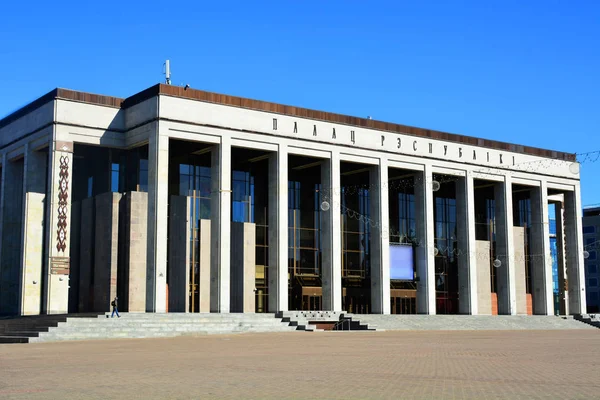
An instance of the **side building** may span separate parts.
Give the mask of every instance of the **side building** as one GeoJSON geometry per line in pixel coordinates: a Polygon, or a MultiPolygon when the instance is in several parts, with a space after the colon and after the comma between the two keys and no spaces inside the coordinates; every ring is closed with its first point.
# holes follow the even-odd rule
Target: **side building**
{"type": "Polygon", "coordinates": [[[583,233],[585,254],[588,258],[585,258],[585,272],[587,296],[587,313],[596,313],[600,312],[600,274],[598,270],[599,263],[598,256],[598,251],[600,248],[600,207],[586,207],[583,211],[583,233]]]}
{"type": "Polygon", "coordinates": [[[124,312],[271,312],[291,310],[324,310],[387,314],[579,314],[587,310],[579,167],[574,154],[559,152],[166,85],[158,84],[125,99],[57,88],[0,121],[0,315],[26,315],[109,310],[111,298],[118,294],[124,312]]]}

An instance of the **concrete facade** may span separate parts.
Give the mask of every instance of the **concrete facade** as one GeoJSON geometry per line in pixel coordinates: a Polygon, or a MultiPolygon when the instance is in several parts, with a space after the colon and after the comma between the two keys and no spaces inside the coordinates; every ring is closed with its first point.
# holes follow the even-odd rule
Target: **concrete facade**
{"type": "MultiPolygon", "coordinates": [[[[0,121],[0,148],[2,164],[2,185],[0,193],[0,315],[36,309],[20,293],[38,293],[25,286],[31,277],[28,259],[41,247],[24,239],[23,230],[36,226],[35,218],[43,228],[40,294],[41,313],[65,313],[69,308],[69,286],[78,285],[78,310],[107,310],[118,288],[119,250],[128,241],[128,293],[135,301],[127,306],[142,311],[161,312],[187,309],[188,268],[183,265],[188,252],[182,232],[171,238],[174,207],[169,189],[171,180],[170,158],[172,141],[202,143],[210,153],[210,221],[200,223],[200,285],[209,284],[210,312],[233,312],[231,300],[241,289],[232,287],[233,258],[232,205],[232,147],[268,151],[268,311],[288,310],[288,159],[293,156],[312,157],[320,166],[322,198],[330,205],[320,210],[322,310],[342,311],[341,162],[363,163],[370,172],[372,244],[370,279],[371,312],[390,313],[388,169],[399,168],[414,176],[417,313],[436,314],[436,293],[434,235],[434,173],[453,177],[457,185],[459,312],[467,314],[487,313],[487,278],[478,257],[482,247],[476,242],[473,180],[486,181],[494,186],[496,235],[498,309],[500,314],[518,314],[522,309],[519,265],[516,260],[512,194],[515,187],[529,187],[532,214],[531,249],[535,314],[551,314],[552,287],[547,227],[548,193],[564,193],[564,229],[569,313],[576,314],[586,310],[579,173],[572,166],[576,162],[573,155],[493,142],[367,120],[213,95],[202,91],[158,85],[125,100],[58,89],[0,121]],[[75,182],[74,159],[79,145],[128,151],[147,147],[147,182],[135,182],[147,191],[147,211],[131,198],[128,239],[119,234],[119,187],[107,194],[78,192],[80,206],[72,207],[75,182]],[[43,200],[44,214],[27,207],[38,208],[43,200]],[[184,293],[173,293],[174,284],[184,293]],[[28,173],[41,168],[42,174],[28,173]]],[[[206,291],[200,288],[202,309],[206,303],[206,291]]],[[[94,185],[103,185],[110,192],[110,183],[94,181],[94,185]]],[[[109,181],[111,170],[102,172],[109,181]]]]}

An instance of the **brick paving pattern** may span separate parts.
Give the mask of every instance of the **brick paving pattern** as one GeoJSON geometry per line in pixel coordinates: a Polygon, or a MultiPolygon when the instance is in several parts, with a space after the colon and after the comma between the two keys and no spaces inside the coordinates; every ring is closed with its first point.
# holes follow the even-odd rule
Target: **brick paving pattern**
{"type": "Polygon", "coordinates": [[[567,331],[439,331],[254,334],[188,337],[160,339],[71,342],[19,345],[0,345],[0,399],[465,399],[600,399],[600,330],[571,330],[567,331]]]}

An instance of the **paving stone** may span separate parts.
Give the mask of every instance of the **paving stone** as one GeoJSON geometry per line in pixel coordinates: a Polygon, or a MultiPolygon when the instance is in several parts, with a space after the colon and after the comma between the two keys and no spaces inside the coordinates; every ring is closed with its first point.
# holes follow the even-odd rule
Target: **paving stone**
{"type": "Polygon", "coordinates": [[[582,330],[454,331],[323,332],[319,334],[306,334],[301,332],[234,335],[205,335],[200,333],[174,338],[81,341],[16,345],[0,345],[0,399],[143,399],[405,399],[598,399],[597,367],[600,356],[600,332],[596,328],[582,330]]]}

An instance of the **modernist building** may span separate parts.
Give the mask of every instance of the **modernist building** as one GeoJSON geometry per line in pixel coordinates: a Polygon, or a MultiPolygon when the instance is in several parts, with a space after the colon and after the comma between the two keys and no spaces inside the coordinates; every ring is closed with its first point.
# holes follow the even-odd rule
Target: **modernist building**
{"type": "Polygon", "coordinates": [[[109,310],[110,299],[118,294],[125,312],[271,312],[287,310],[344,310],[355,313],[574,314],[586,311],[579,168],[574,155],[529,147],[158,84],[126,99],[57,89],[1,120],[0,307],[1,314],[59,313],[109,310]],[[549,210],[556,195],[562,198],[555,222],[560,232],[554,259],[563,260],[553,275],[549,210]]]}
{"type": "Polygon", "coordinates": [[[587,311],[590,313],[596,313],[600,312],[600,274],[598,270],[599,261],[598,260],[598,250],[600,247],[600,207],[591,207],[583,209],[583,228],[584,248],[586,252],[585,267],[585,271],[587,298],[587,311]]]}

